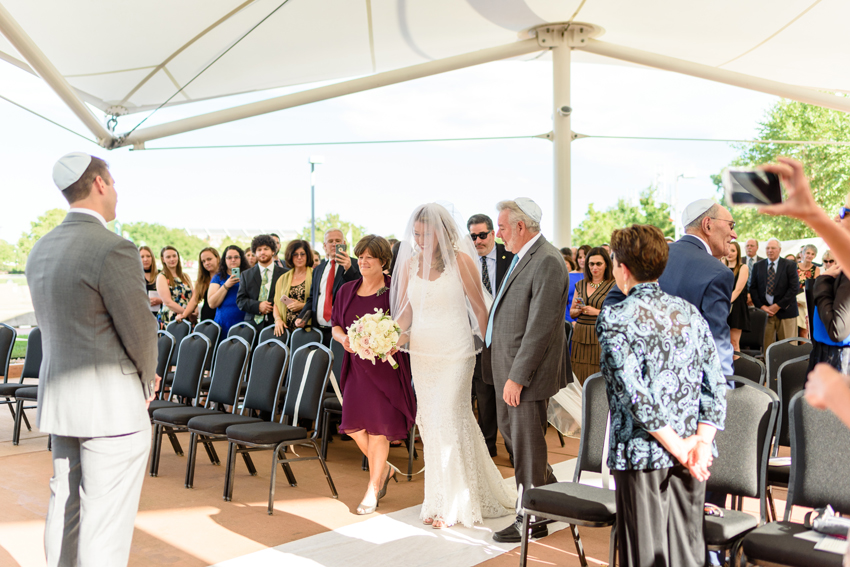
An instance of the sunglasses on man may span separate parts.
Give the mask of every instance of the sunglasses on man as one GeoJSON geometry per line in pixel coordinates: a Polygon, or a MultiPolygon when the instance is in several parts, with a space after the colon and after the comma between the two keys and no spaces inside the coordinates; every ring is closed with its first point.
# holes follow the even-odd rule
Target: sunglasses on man
{"type": "Polygon", "coordinates": [[[483,231],[485,232],[475,233],[470,233],[470,235],[473,241],[480,240],[484,240],[492,233],[489,231],[483,231]]]}

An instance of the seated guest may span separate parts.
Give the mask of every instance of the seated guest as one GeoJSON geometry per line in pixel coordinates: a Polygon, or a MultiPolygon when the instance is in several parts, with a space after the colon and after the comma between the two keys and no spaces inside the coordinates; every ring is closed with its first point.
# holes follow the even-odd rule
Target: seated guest
{"type": "Polygon", "coordinates": [[[777,239],[771,238],[766,244],[766,259],[756,263],[751,280],[750,296],[755,307],[769,314],[765,332],[764,348],[777,341],[797,336],[797,324],[798,309],[796,298],[799,286],[796,263],[784,258],[780,258],[781,244],[777,239]]]}
{"type": "Polygon", "coordinates": [[[163,305],[158,317],[161,324],[166,325],[174,320],[177,315],[182,315],[193,294],[192,282],[188,275],[184,274],[179,253],[173,246],[165,246],[161,251],[162,271],[157,277],[157,291],[163,301],[163,305]]]}
{"type": "Polygon", "coordinates": [[[221,339],[224,339],[232,326],[245,320],[245,313],[238,308],[237,297],[240,281],[241,272],[249,270],[249,266],[241,247],[234,245],[230,245],[223,251],[223,260],[219,265],[219,269],[210,282],[209,289],[207,294],[210,306],[216,310],[214,320],[221,328],[221,339]],[[234,269],[238,270],[234,274],[234,269]]]}
{"type": "Polygon", "coordinates": [[[256,266],[257,261],[256,257],[250,247],[244,251],[244,254],[249,268],[256,266]]]}
{"type": "Polygon", "coordinates": [[[740,352],[740,337],[744,331],[749,331],[749,312],[747,304],[747,281],[749,277],[749,271],[747,265],[742,262],[740,246],[738,242],[732,242],[729,247],[729,255],[725,258],[726,264],[731,270],[735,279],[731,299],[731,310],[727,319],[730,329],[730,338],[734,351],[740,352]]]}
{"type": "Polygon", "coordinates": [[[334,303],[332,317],[333,339],[342,344],[345,350],[340,377],[340,387],[344,401],[339,431],[352,437],[369,462],[370,477],[365,494],[355,513],[360,515],[371,514],[378,506],[378,502],[386,493],[388,481],[395,473],[395,469],[387,463],[390,441],[406,439],[416,417],[416,403],[413,390],[409,357],[405,352],[392,353],[398,365],[397,369],[387,362],[372,363],[353,354],[345,329],[361,316],[373,313],[378,308],[390,313],[390,294],[380,291],[390,287],[391,278],[383,273],[392,258],[390,245],[382,236],[368,235],[359,241],[354,251],[364,276],[341,286],[334,303]]]}
{"type": "MultiPolygon", "coordinates": [[[[193,314],[200,301],[203,300],[198,319],[199,321],[215,319],[215,308],[211,307],[208,295],[211,279],[219,270],[220,256],[217,250],[211,247],[206,247],[199,254],[198,273],[194,288],[193,296],[183,313],[193,314]]],[[[182,320],[185,315],[177,315],[176,320],[182,320]]]]}
{"type": "Polygon", "coordinates": [[[663,292],[657,282],[668,260],[668,246],[659,228],[644,224],[613,231],[611,242],[616,282],[626,297],[621,303],[603,309],[596,326],[601,346],[601,365],[607,388],[610,411],[610,449],[607,462],[616,482],[617,537],[620,564],[636,567],[705,565],[707,552],[703,532],[703,507],[708,467],[717,450],[713,443],[716,430],[724,429],[726,406],[726,384],[710,328],[695,306],[683,299],[663,292]]]}
{"type": "Polygon", "coordinates": [[[294,323],[305,304],[306,299],[311,289],[313,265],[313,255],[309,243],[304,240],[294,240],[288,243],[284,258],[285,264],[293,267],[281,276],[276,283],[273,312],[274,322],[274,336],[282,336],[285,327],[291,331],[296,328],[294,323]]]}
{"type": "Polygon", "coordinates": [[[245,320],[254,326],[258,333],[265,327],[274,323],[273,316],[273,302],[276,282],[285,271],[274,263],[274,257],[276,246],[275,242],[270,235],[259,235],[253,238],[251,246],[253,254],[257,257],[257,265],[241,273],[237,296],[237,307],[245,313],[245,320]]]}
{"type": "Polygon", "coordinates": [[[333,300],[340,287],[345,283],[360,278],[360,273],[356,259],[351,257],[345,252],[337,254],[336,246],[346,246],[345,237],[340,229],[332,228],[324,233],[324,247],[326,258],[313,272],[311,289],[304,306],[295,322],[295,326],[300,328],[311,326],[320,330],[323,334],[323,343],[328,347],[332,336],[331,320],[333,300]]]}
{"type": "Polygon", "coordinates": [[[576,319],[571,348],[571,368],[581,386],[589,376],[600,371],[599,360],[600,355],[599,344],[596,332],[596,321],[607,295],[615,283],[612,273],[610,256],[603,247],[597,247],[590,250],[585,263],[584,278],[575,284],[575,291],[570,310],[570,316],[576,319]]]}
{"type": "Polygon", "coordinates": [[[140,246],[139,251],[144,271],[146,288],[149,298],[150,309],[155,318],[162,304],[162,300],[158,295],[156,285],[156,278],[159,273],[153,253],[150,247],[146,246],[140,246]]]}

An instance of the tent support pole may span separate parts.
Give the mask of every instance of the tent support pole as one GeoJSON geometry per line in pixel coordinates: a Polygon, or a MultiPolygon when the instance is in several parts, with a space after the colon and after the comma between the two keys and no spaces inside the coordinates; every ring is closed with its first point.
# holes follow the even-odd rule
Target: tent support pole
{"type": "Polygon", "coordinates": [[[571,245],[571,150],[572,135],[570,121],[570,94],[571,48],[568,44],[562,44],[552,49],[553,65],[553,180],[554,184],[553,207],[554,230],[551,240],[559,247],[571,245]]]}
{"type": "Polygon", "coordinates": [[[599,55],[709,80],[765,93],[805,103],[850,113],[850,99],[845,98],[807,88],[774,81],[675,58],[625,47],[589,38],[583,45],[577,45],[576,48],[599,55]]]}
{"type": "Polygon", "coordinates": [[[0,31],[24,58],[34,70],[54,91],[94,135],[101,146],[108,147],[112,142],[112,136],[78,96],[76,92],[14,19],[10,13],[0,3],[0,31]]]}
{"type": "Polygon", "coordinates": [[[141,145],[148,141],[260,115],[390,85],[495,61],[521,56],[547,49],[532,38],[505,45],[459,55],[400,69],[385,72],[356,79],[218,111],[137,130],[124,138],[117,140],[114,146],[141,145]]]}

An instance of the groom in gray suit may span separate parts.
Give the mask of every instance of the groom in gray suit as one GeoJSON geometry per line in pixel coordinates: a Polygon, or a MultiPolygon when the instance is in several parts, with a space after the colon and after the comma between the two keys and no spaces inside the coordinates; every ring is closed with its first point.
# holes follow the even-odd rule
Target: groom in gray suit
{"type": "Polygon", "coordinates": [[[82,153],[71,153],[60,159],[54,167],[54,181],[72,207],[62,223],[34,244],[27,263],[26,274],[43,340],[43,357],[38,388],[38,428],[51,434],[53,473],[45,533],[45,547],[48,566],[119,566],[127,563],[151,439],[147,405],[156,389],[156,328],[150,313],[139,254],[133,244],[107,229],[107,222],[114,219],[117,199],[114,183],[105,161],[82,153]]]}
{"type": "MultiPolygon", "coordinates": [[[[497,206],[499,235],[505,243],[505,249],[516,254],[491,307],[485,343],[484,365],[488,365],[497,396],[497,417],[500,431],[507,445],[512,447],[518,491],[557,482],[549,463],[546,439],[548,399],[566,385],[570,370],[563,322],[567,302],[569,276],[561,253],[540,234],[541,208],[529,198],[519,198],[514,201],[502,201],[497,206]]],[[[518,515],[514,523],[493,535],[494,540],[500,542],[519,542],[521,538],[522,517],[518,515]]],[[[541,525],[532,528],[532,538],[548,535],[548,527],[541,525]]]]}

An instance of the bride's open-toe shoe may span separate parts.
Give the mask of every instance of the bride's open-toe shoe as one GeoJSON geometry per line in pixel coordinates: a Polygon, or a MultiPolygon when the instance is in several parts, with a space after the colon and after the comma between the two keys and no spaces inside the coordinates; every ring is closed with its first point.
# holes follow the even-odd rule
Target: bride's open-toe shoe
{"type": "Polygon", "coordinates": [[[445,521],[445,520],[437,518],[437,519],[432,520],[432,528],[437,529],[445,529],[450,527],[452,526],[445,521]]]}
{"type": "Polygon", "coordinates": [[[434,523],[434,519],[432,518],[427,518],[423,520],[423,524],[426,525],[431,525],[434,523]]]}

